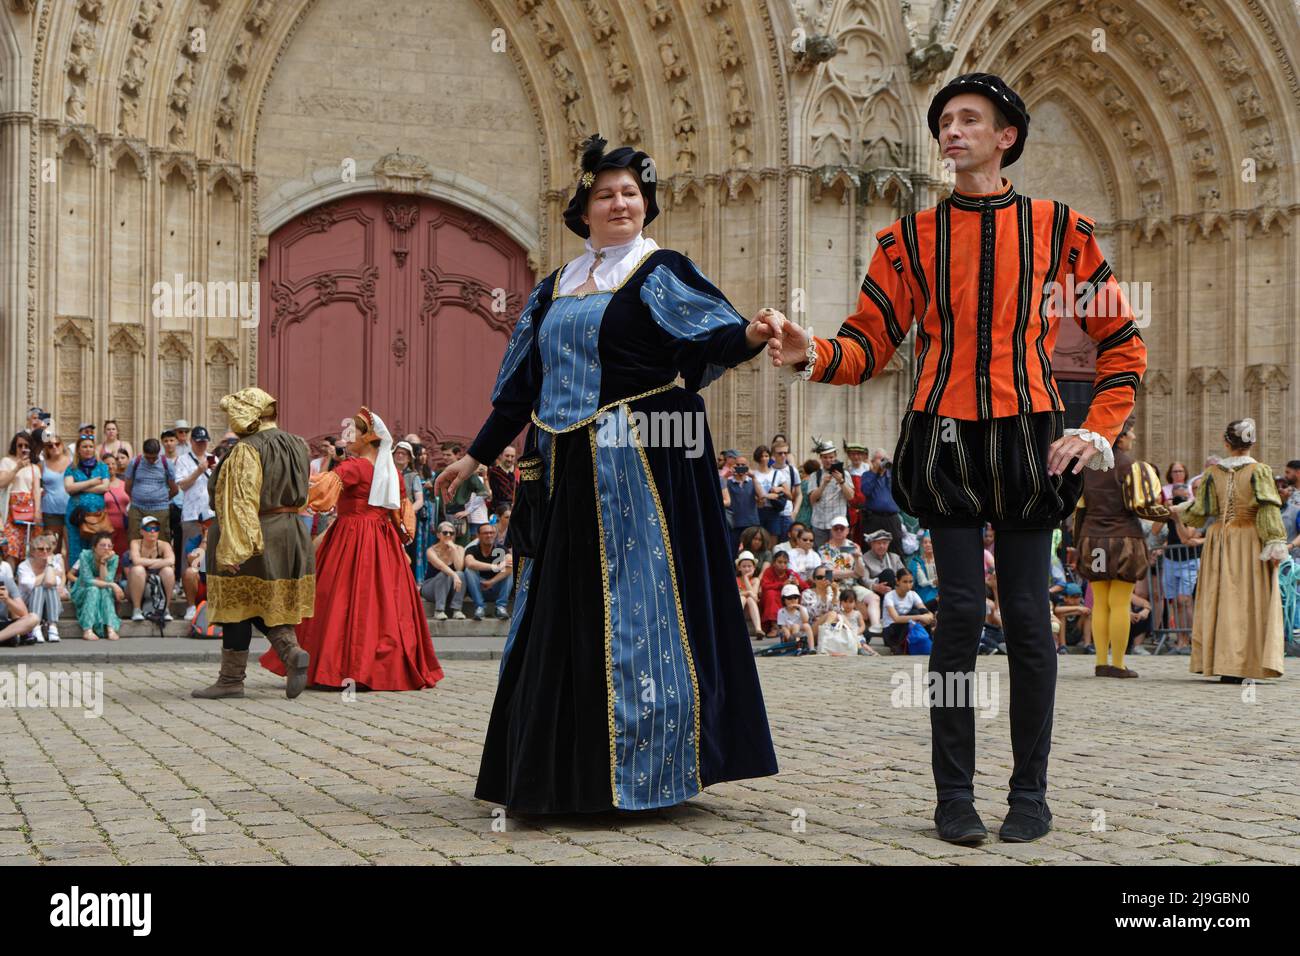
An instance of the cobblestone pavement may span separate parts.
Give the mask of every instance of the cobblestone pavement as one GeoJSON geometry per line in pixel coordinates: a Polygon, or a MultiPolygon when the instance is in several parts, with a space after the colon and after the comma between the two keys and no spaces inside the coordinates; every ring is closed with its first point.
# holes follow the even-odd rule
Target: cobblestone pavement
{"type": "MultiPolygon", "coordinates": [[[[1057,829],[1036,844],[958,848],[939,842],[932,832],[927,714],[922,707],[891,707],[891,675],[906,674],[923,658],[759,660],[782,773],[778,777],[715,786],[685,806],[653,814],[536,820],[498,819],[471,795],[498,666],[494,662],[455,661],[439,688],[421,693],[361,694],[349,703],[338,692],[308,692],[294,702],[284,700],[279,681],[259,669],[250,674],[248,699],[232,702],[195,701],[187,693],[212,678],[213,666],[138,664],[104,668],[103,716],[89,719],[80,708],[0,709],[0,864],[258,863],[265,864],[605,864],[858,863],[952,864],[1300,862],[1300,684],[1295,678],[1244,688],[1188,676],[1185,658],[1133,658],[1140,681],[1094,679],[1089,657],[1061,660],[1050,798],[1057,829]]],[[[996,715],[979,721],[977,806],[994,831],[1003,814],[1009,759],[1006,658],[981,658],[980,667],[998,676],[1003,704],[996,715]]]]}

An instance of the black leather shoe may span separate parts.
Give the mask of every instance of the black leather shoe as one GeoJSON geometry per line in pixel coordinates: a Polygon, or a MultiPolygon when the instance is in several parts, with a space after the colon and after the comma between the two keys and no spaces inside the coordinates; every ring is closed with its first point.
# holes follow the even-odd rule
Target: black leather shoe
{"type": "Polygon", "coordinates": [[[975,809],[972,801],[965,799],[954,799],[941,802],[937,805],[934,817],[936,829],[940,839],[952,843],[964,845],[973,845],[981,843],[988,838],[988,831],[975,809]]]}
{"type": "Polygon", "coordinates": [[[1029,842],[1039,839],[1052,829],[1052,815],[1045,802],[1041,803],[1026,799],[1019,799],[1010,801],[1010,809],[1000,828],[999,837],[1004,842],[1020,843],[1029,842]]]}

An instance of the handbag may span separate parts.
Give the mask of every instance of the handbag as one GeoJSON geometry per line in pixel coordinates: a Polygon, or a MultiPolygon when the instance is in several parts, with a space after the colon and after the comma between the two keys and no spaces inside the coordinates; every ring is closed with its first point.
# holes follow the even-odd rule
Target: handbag
{"type": "Polygon", "coordinates": [[[414,542],[416,535],[416,517],[413,504],[409,499],[404,496],[398,509],[389,510],[389,515],[404,546],[414,542]]]}
{"type": "Polygon", "coordinates": [[[1153,465],[1145,461],[1134,461],[1121,477],[1121,488],[1125,507],[1141,518],[1154,521],[1159,520],[1166,520],[1172,516],[1172,512],[1162,499],[1159,475],[1153,465]]]}
{"type": "Polygon", "coordinates": [[[113,529],[109,518],[105,510],[93,511],[83,511],[82,519],[79,526],[83,539],[90,537],[98,533],[104,532],[111,533],[113,529]]]}
{"type": "MultiPolygon", "coordinates": [[[[11,501],[9,511],[10,520],[16,524],[36,524],[35,495],[29,495],[26,503],[19,503],[11,501]]],[[[36,471],[36,466],[32,464],[32,470],[36,471]]]]}
{"type": "Polygon", "coordinates": [[[536,557],[540,550],[543,524],[548,504],[548,494],[542,475],[542,460],[539,454],[523,459],[519,462],[520,478],[517,485],[508,534],[508,542],[515,557],[536,557]]]}

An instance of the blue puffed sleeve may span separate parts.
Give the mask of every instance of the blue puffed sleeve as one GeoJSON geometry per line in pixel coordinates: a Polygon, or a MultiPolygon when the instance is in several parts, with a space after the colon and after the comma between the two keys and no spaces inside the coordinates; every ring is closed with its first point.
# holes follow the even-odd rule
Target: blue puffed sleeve
{"type": "Polygon", "coordinates": [[[552,273],[533,289],[514,327],[490,398],[493,409],[467,453],[481,463],[494,462],[504,448],[528,423],[539,394],[542,380],[541,360],[536,345],[536,328],[550,303],[556,275],[552,273]]]}
{"type": "Polygon", "coordinates": [[[734,308],[723,294],[703,276],[691,260],[682,255],[673,253],[656,266],[641,286],[640,295],[656,323],[672,340],[675,354],[675,363],[689,390],[697,391],[718,378],[725,370],[748,360],[763,350],[764,343],[752,348],[745,339],[747,322],[734,308]]]}

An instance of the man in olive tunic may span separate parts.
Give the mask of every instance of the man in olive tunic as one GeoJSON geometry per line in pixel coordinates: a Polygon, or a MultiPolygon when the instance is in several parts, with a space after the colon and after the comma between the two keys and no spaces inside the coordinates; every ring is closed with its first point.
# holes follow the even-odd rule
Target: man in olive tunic
{"type": "Polygon", "coordinates": [[[287,670],[286,697],[295,698],[305,687],[309,656],[296,642],[295,625],[313,614],[315,593],[314,556],[311,539],[299,515],[308,497],[310,455],[305,440],[277,428],[275,398],[254,386],[224,397],[220,403],[239,439],[210,479],[210,502],[216,517],[209,531],[207,587],[210,621],[223,626],[223,646],[220,673],[215,685],[191,693],[200,698],[243,697],[248,652],[254,624],[265,633],[287,670]]]}

